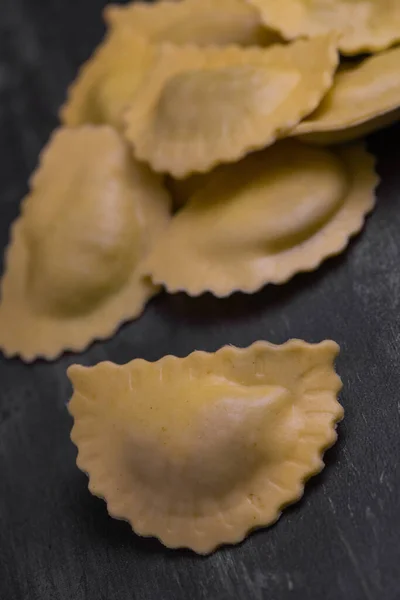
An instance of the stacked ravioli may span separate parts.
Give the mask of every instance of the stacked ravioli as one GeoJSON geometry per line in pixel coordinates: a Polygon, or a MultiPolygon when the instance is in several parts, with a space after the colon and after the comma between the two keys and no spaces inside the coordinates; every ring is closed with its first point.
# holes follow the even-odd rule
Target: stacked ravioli
{"type": "MultiPolygon", "coordinates": [[[[1,288],[0,319],[0,347],[7,356],[54,359],[65,350],[81,351],[95,339],[109,338],[122,323],[139,317],[148,301],[163,285],[168,291],[228,296],[235,291],[254,293],[267,283],[282,284],[297,272],[315,269],[325,258],[342,252],[374,206],[377,181],[373,159],[359,138],[397,119],[400,113],[400,47],[400,6],[396,0],[166,0],[151,4],[111,5],[105,9],[106,38],[79,73],[60,112],[61,124],[44,150],[12,231],[1,288]]],[[[224,543],[239,543],[253,528],[269,525],[279,517],[282,507],[301,498],[305,480],[323,468],[322,453],[336,441],[336,425],[344,413],[337,399],[341,384],[333,365],[339,348],[332,340],[313,345],[294,339],[280,347],[261,341],[244,350],[226,347],[213,354],[196,352],[185,358],[165,357],[155,364],[138,359],[120,367],[107,362],[89,369],[75,365],[68,371],[75,390],[69,407],[75,421],[72,437],[79,449],[78,466],[89,474],[91,492],[106,499],[110,515],[127,519],[138,534],[156,536],[166,545],[207,553],[224,543]]]]}

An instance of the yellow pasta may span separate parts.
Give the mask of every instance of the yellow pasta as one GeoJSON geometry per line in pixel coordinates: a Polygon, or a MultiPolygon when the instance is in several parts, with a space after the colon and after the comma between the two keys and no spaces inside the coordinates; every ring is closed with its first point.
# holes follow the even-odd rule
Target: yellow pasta
{"type": "Polygon", "coordinates": [[[196,352],[183,359],[168,356],[153,364],[139,359],[122,366],[106,362],[90,368],[74,365],[67,371],[75,389],[69,408],[75,422],[71,436],[78,449],[77,465],[89,475],[89,486],[92,493],[105,499],[111,516],[128,520],[138,535],[158,537],[168,547],[188,547],[201,554],[212,552],[218,545],[239,543],[252,529],[269,525],[279,518],[282,508],[302,497],[305,480],[323,469],[322,453],[336,441],[335,425],[343,417],[343,410],[336,397],[342,385],[332,366],[339,349],[333,341],[326,341],[314,345],[292,339],[281,347],[260,341],[245,349],[225,347],[213,354],[196,352]]]}
{"type": "Polygon", "coordinates": [[[7,356],[19,355],[28,362],[37,357],[54,358],[64,350],[82,350],[95,339],[110,337],[122,322],[136,318],[141,314],[147,301],[158,290],[143,277],[141,263],[148,250],[169,219],[169,198],[158,177],[132,159],[124,142],[114,130],[107,126],[88,126],[77,129],[57,131],[42,155],[41,165],[31,180],[31,192],[23,202],[22,213],[13,226],[11,243],[7,251],[6,268],[1,284],[0,323],[0,347],[7,356]]]}
{"type": "Polygon", "coordinates": [[[327,257],[340,253],[347,245],[350,237],[360,230],[366,215],[373,207],[375,200],[374,190],[378,180],[374,170],[374,161],[361,145],[357,145],[329,150],[304,145],[292,140],[285,140],[260,153],[252,154],[240,162],[215,173],[205,186],[201,187],[173,219],[145,261],[144,267],[155,283],[162,284],[171,292],[182,291],[194,296],[209,291],[218,296],[226,296],[237,290],[253,293],[267,283],[283,283],[299,271],[313,270],[327,257]]]}
{"type": "Polygon", "coordinates": [[[300,41],[288,46],[274,46],[265,49],[257,48],[245,49],[237,47],[221,48],[167,47],[129,108],[125,116],[126,128],[125,135],[132,144],[136,158],[150,163],[155,171],[168,173],[177,178],[184,178],[193,172],[206,172],[223,162],[234,162],[252,150],[268,146],[295,126],[301,119],[314,110],[331,85],[338,58],[334,38],[324,36],[308,41],[300,41]]]}

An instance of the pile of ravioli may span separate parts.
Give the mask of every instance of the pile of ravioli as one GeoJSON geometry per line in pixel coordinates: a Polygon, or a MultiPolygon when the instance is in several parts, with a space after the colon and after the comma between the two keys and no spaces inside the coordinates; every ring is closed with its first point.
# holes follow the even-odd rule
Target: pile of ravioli
{"type": "MultiPolygon", "coordinates": [[[[390,0],[163,0],[150,4],[138,2],[108,6],[104,13],[107,29],[105,39],[81,69],[60,112],[60,125],[43,151],[18,219],[13,225],[1,285],[0,314],[0,349],[9,357],[56,359],[65,350],[81,351],[94,340],[109,338],[123,323],[139,317],[149,299],[161,289],[195,296],[208,292],[223,298],[237,291],[254,293],[267,284],[285,284],[295,273],[314,270],[327,258],[342,252],[374,206],[377,174],[362,137],[400,117],[400,2],[390,0]]],[[[242,540],[249,530],[275,521],[282,506],[301,497],[304,480],[322,468],[321,454],[336,438],[335,427],[343,412],[336,398],[341,384],[332,367],[337,345],[328,341],[315,346],[296,340],[281,347],[261,343],[244,351],[224,348],[213,356],[197,352],[183,360],[167,357],[152,365],[139,360],[120,367],[106,363],[90,369],[71,367],[75,392],[70,407],[75,419],[73,437],[79,448],[78,465],[90,475],[91,491],[107,499],[110,514],[128,519],[139,534],[157,536],[168,546],[184,546],[207,553],[220,544],[242,540]]]]}

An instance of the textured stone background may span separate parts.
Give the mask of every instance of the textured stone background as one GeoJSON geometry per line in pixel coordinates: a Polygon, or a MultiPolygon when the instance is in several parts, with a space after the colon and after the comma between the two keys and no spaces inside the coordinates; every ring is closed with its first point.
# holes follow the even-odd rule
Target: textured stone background
{"type": "MultiPolygon", "coordinates": [[[[329,261],[316,273],[298,276],[284,287],[268,287],[255,296],[236,295],[225,301],[206,296],[194,300],[181,295],[153,299],[141,320],[126,326],[109,342],[96,344],[80,356],[67,355],[51,365],[40,362],[30,366],[0,358],[0,599],[5,600],[310,600],[396,600],[400,598],[400,513],[399,509],[400,405],[400,126],[376,135],[370,145],[378,155],[381,178],[378,204],[365,229],[343,256],[329,261]],[[304,500],[284,512],[280,521],[270,529],[255,533],[237,548],[225,548],[207,558],[165,549],[156,541],[137,538],[127,524],[110,519],[104,503],[88,494],[86,477],[75,468],[75,449],[69,439],[71,421],[65,407],[71,391],[64,369],[73,362],[91,365],[106,358],[121,363],[139,356],[153,361],[168,353],[184,356],[195,349],[214,350],[227,343],[244,346],[260,338],[279,343],[293,336],[316,342],[331,337],[343,348],[337,367],[345,385],[341,398],[346,410],[338,445],[326,454],[327,469],[307,485],[304,500]]],[[[20,200],[27,191],[27,180],[36,163],[39,152],[57,121],[57,110],[80,63],[86,59],[103,34],[100,13],[104,0],[0,0],[0,248],[6,247],[10,224],[18,213],[20,200]]]]}

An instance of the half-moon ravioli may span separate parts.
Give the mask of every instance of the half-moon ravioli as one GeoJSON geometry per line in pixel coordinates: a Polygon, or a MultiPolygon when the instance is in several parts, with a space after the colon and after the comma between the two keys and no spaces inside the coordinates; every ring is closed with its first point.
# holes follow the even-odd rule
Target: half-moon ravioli
{"type": "Polygon", "coordinates": [[[250,4],[259,9],[262,18],[265,24],[279,32],[285,39],[292,40],[299,37],[311,37],[335,31],[338,35],[338,43],[340,51],[346,55],[353,55],[383,50],[400,41],[400,3],[396,0],[248,0],[250,4]]]}
{"type": "Polygon", "coordinates": [[[339,347],[332,340],[311,345],[299,340],[292,340],[281,346],[258,341],[245,350],[227,346],[212,354],[197,351],[183,359],[167,356],[152,364],[140,358],[120,367],[107,361],[90,368],[74,365],[67,370],[75,391],[68,407],[75,421],[71,436],[78,449],[77,465],[89,475],[89,488],[92,493],[105,499],[111,516],[128,520],[138,535],[158,537],[167,547],[187,547],[206,555],[222,544],[238,543],[253,529],[270,525],[278,519],[284,506],[302,497],[305,480],[323,469],[322,453],[336,441],[335,425],[343,417],[343,410],[336,397],[342,385],[332,366],[339,347]]]}
{"type": "Polygon", "coordinates": [[[8,356],[19,355],[28,362],[37,357],[54,358],[64,350],[82,351],[92,340],[111,336],[122,322],[133,319],[141,314],[147,301],[157,290],[143,275],[140,265],[144,256],[169,219],[169,198],[160,180],[145,167],[136,163],[125,143],[110,126],[88,126],[77,129],[60,129],[54,135],[42,155],[41,164],[31,179],[31,192],[23,202],[22,213],[13,226],[11,240],[6,256],[6,269],[1,284],[0,321],[0,348],[8,356]]]}
{"type": "Polygon", "coordinates": [[[292,134],[301,135],[304,140],[308,142],[325,144],[346,141],[361,137],[395,121],[400,118],[400,48],[395,48],[363,60],[354,64],[344,64],[336,74],[333,85],[317,109],[306,119],[295,128],[292,134]]]}
{"type": "Polygon", "coordinates": [[[360,230],[366,215],[375,203],[374,189],[377,183],[373,159],[361,145],[338,147],[335,151],[304,145],[292,140],[283,140],[265,151],[248,156],[239,163],[216,173],[192,198],[173,219],[145,261],[144,267],[155,283],[162,283],[169,292],[184,291],[193,296],[209,291],[218,296],[226,296],[235,291],[254,292],[267,283],[283,283],[299,271],[313,270],[327,257],[340,253],[346,246],[350,237],[360,230]]]}
{"type": "Polygon", "coordinates": [[[169,173],[177,178],[183,178],[192,173],[209,171],[219,163],[234,162],[251,151],[272,144],[276,138],[282,136],[305,116],[314,110],[331,85],[338,58],[334,39],[328,35],[310,40],[301,40],[286,46],[278,45],[267,48],[188,48],[164,47],[163,54],[125,114],[126,128],[125,135],[132,144],[137,158],[150,163],[154,170],[169,173]]]}
{"type": "Polygon", "coordinates": [[[69,88],[67,100],[61,109],[60,116],[62,123],[69,127],[74,127],[89,123],[94,124],[110,124],[117,128],[121,128],[121,118],[124,110],[137,92],[150,67],[157,58],[157,48],[142,37],[133,34],[129,27],[122,26],[109,33],[90,59],[82,66],[76,79],[69,88]]]}
{"type": "Polygon", "coordinates": [[[109,27],[130,26],[134,33],[144,36],[155,42],[170,42],[176,44],[195,44],[200,46],[236,44],[243,45],[264,45],[279,40],[279,36],[266,28],[261,22],[259,12],[244,0],[195,0],[173,1],[164,0],[155,3],[141,2],[132,2],[126,5],[110,4],[104,10],[105,19],[109,27]]]}

